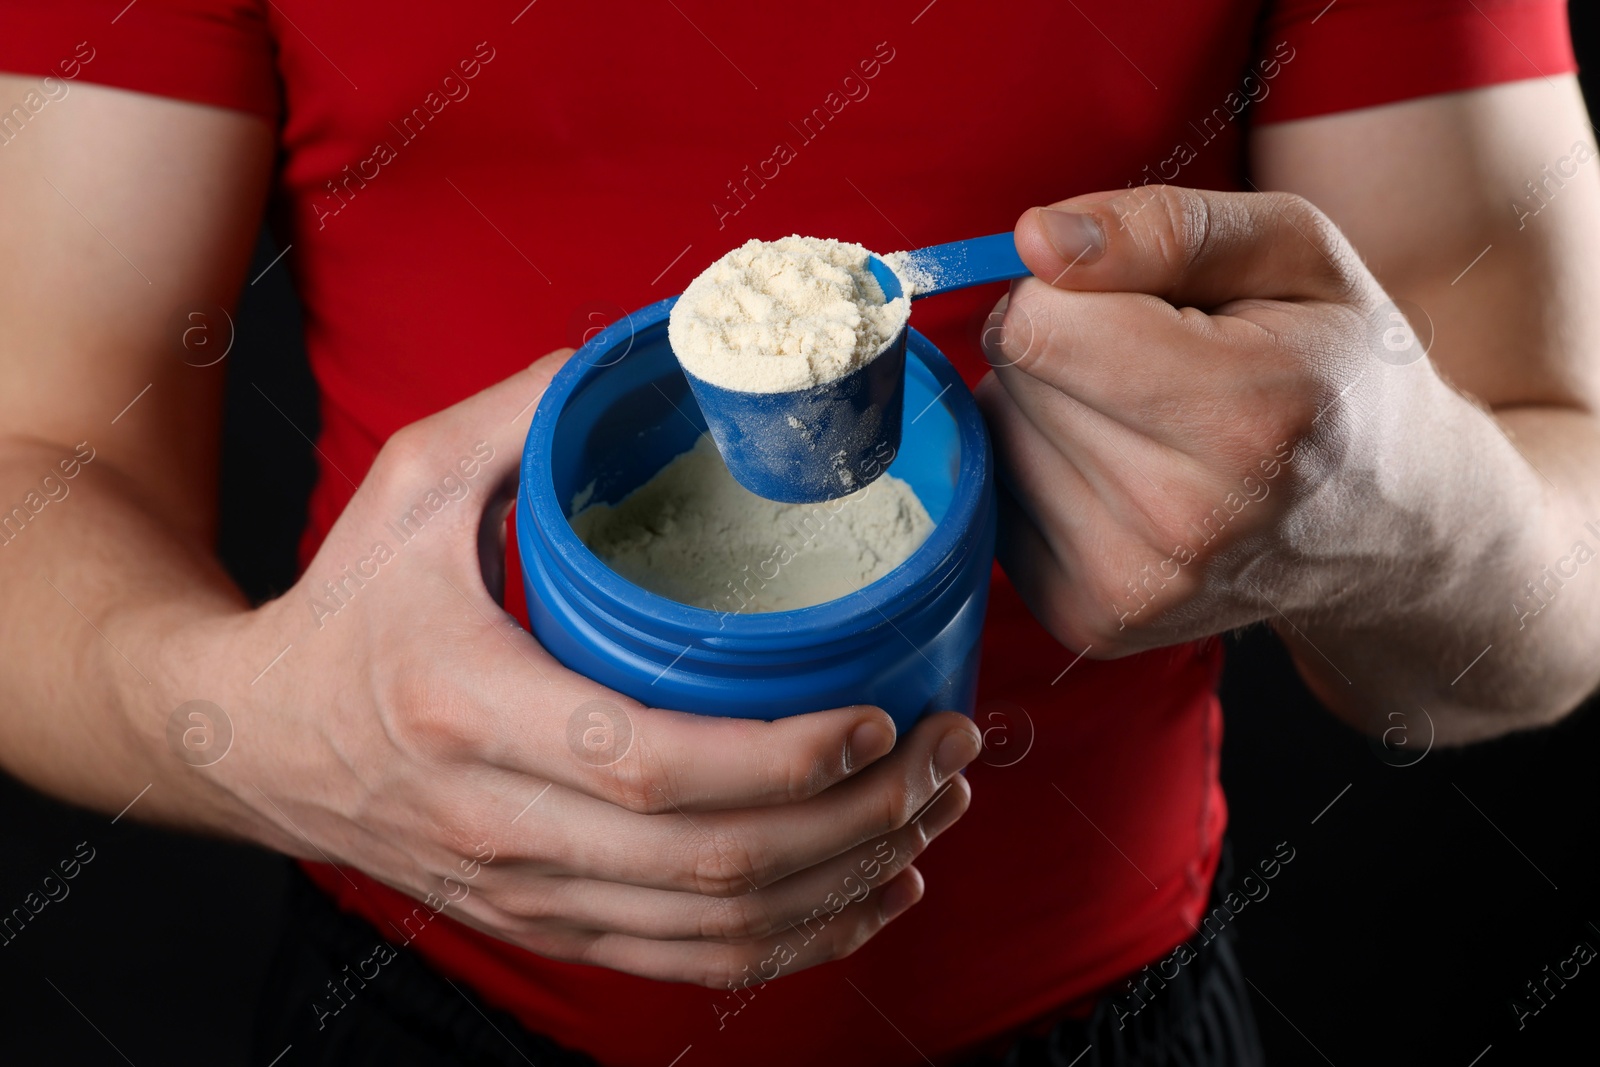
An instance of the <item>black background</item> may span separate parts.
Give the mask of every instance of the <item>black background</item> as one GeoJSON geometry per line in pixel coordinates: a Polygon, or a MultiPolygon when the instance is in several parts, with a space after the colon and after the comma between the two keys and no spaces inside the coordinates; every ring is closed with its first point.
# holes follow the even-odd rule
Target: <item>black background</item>
{"type": "MultiPolygon", "coordinates": [[[[1409,767],[1417,747],[1384,757],[1317,707],[1271,634],[1260,628],[1232,638],[1223,692],[1228,734],[1223,763],[1236,861],[1247,868],[1286,840],[1297,854],[1271,884],[1270,896],[1240,912],[1241,952],[1270,1059],[1277,1064],[1473,1064],[1597,1062],[1593,1030],[1600,1001],[1600,964],[1586,967],[1520,1028],[1510,1002],[1583,941],[1600,949],[1596,840],[1600,825],[1600,717],[1593,702],[1555,728],[1462,750],[1435,749],[1409,767]]],[[[178,836],[62,806],[0,776],[0,912],[14,907],[85,840],[96,850],[63,901],[48,906],[0,954],[0,1063],[242,1064],[257,987],[279,931],[286,860],[253,849],[178,836]]],[[[314,434],[316,409],[287,272],[278,266],[245,292],[230,368],[224,471],[223,557],[253,596],[268,597],[293,583],[295,542],[313,469],[307,444],[289,421],[314,434]]],[[[1594,64],[1596,12],[1577,2],[1570,12],[1581,61],[1594,64]]],[[[276,254],[264,240],[252,277],[276,254]]],[[[1592,113],[1597,111],[1596,82],[1584,77],[1592,113]]],[[[1414,723],[1407,732],[1420,747],[1427,729],[1414,723]]]]}

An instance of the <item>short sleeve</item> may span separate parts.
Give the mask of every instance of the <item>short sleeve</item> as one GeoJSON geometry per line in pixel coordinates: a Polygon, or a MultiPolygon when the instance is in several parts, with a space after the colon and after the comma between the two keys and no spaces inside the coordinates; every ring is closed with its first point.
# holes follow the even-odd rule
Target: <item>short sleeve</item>
{"type": "Polygon", "coordinates": [[[253,113],[276,123],[281,108],[274,47],[261,0],[54,0],[0,0],[0,71],[88,82],[253,113]]]}
{"type": "Polygon", "coordinates": [[[1268,5],[1256,73],[1265,79],[1255,122],[1270,123],[1363,108],[1431,95],[1572,72],[1576,69],[1567,17],[1566,0],[1333,0],[1276,0],[1268,5]]]}

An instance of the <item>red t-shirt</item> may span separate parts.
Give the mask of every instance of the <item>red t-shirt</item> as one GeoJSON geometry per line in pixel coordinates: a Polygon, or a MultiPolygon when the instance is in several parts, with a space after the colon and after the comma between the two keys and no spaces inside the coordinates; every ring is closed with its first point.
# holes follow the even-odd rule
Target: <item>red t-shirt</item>
{"type": "MultiPolygon", "coordinates": [[[[0,69],[76,78],[253,112],[277,125],[281,145],[271,219],[300,296],[324,422],[305,558],[337,518],[359,477],[389,434],[578,339],[591,325],[680,290],[704,265],[743,240],[812,233],[891,251],[1006,230],[1023,209],[1077,193],[1154,180],[1223,189],[1241,186],[1244,121],[1286,120],[1573,69],[1561,0],[1209,0],[855,4],[581,3],[315,3],[310,0],[5,0],[0,69]]],[[[643,1066],[727,1064],[938,1061],[1070,1006],[1189,937],[1205,901],[1226,818],[1218,776],[1217,642],[1185,645],[1112,662],[1081,661],[1046,635],[998,572],[984,636],[979,725],[1004,728],[1012,743],[969,769],[974,806],[922,859],[927,898],[852,957],[762,986],[741,1012],[728,995],[539,958],[440,917],[410,945],[439,969],[538,1030],[614,1064],[643,1066]]],[[[975,343],[994,288],[919,303],[914,320],[974,382],[985,369],[975,343]]],[[[371,879],[310,865],[311,874],[343,905],[390,931],[414,903],[371,879]]]]}

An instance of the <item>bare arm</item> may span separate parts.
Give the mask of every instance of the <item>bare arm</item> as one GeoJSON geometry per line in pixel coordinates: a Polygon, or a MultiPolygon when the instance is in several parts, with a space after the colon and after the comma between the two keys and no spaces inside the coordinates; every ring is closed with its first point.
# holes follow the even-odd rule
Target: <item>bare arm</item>
{"type": "Polygon", "coordinates": [[[1582,562],[1600,551],[1600,234],[1600,161],[1575,79],[1529,81],[1336,116],[1264,127],[1254,134],[1253,155],[1259,185],[1305,195],[1337,223],[1390,295],[1422,309],[1417,329],[1440,373],[1468,399],[1441,393],[1432,426],[1410,442],[1416,454],[1399,458],[1411,521],[1389,527],[1397,548],[1410,554],[1410,564],[1345,601],[1329,589],[1329,608],[1277,623],[1307,680],[1333,709],[1357,724],[1382,727],[1388,711],[1411,715],[1419,704],[1445,719],[1445,734],[1471,738],[1546,721],[1575,706],[1600,680],[1600,567],[1582,562]]]}
{"type": "MultiPolygon", "coordinates": [[[[154,688],[158,661],[140,634],[150,613],[187,617],[240,611],[242,600],[209,552],[214,526],[223,365],[195,368],[181,359],[181,323],[187,310],[232,304],[246,268],[270,176],[274,137],[266,123],[227,111],[77,85],[0,154],[0,255],[0,473],[0,596],[0,642],[7,650],[0,678],[0,753],[8,770],[49,791],[115,812],[152,782],[141,813],[220,830],[227,824],[204,780],[176,759],[162,759],[117,714],[130,687],[154,688]]],[[[22,97],[32,83],[24,78],[0,74],[0,98],[22,97]]]]}
{"type": "Polygon", "coordinates": [[[1576,705],[1600,680],[1600,566],[1589,563],[1600,548],[1600,319],[1593,296],[1600,278],[1600,165],[1572,79],[1509,85],[1265,128],[1253,134],[1258,182],[1267,192],[1226,193],[1158,186],[1084,195],[1023,215],[1016,245],[1035,276],[1017,283],[983,342],[997,370],[978,390],[995,435],[1008,490],[999,554],[1038,617],[1064,642],[1095,656],[1116,656],[1267,620],[1285,637],[1306,680],[1343,719],[1378,732],[1428,711],[1441,741],[1464,741],[1548,722],[1576,705]],[[1511,207],[1546,163],[1565,177],[1534,218],[1511,207]],[[1409,347],[1394,296],[1420,304],[1416,326],[1435,325],[1431,360],[1409,347]]]}

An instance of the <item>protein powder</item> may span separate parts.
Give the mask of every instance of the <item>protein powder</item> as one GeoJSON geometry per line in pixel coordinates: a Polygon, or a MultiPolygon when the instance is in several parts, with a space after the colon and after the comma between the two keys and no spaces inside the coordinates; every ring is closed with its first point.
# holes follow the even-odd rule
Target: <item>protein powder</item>
{"type": "Polygon", "coordinates": [[[910,309],[908,296],[889,301],[867,266],[870,252],[858,244],[795,235],[771,242],[752,240],[726,254],[694,279],[674,307],[669,318],[669,342],[683,367],[698,378],[731,391],[769,393],[788,392],[824,384],[853,372],[871,361],[907,323],[910,309]]]}
{"type": "Polygon", "coordinates": [[[908,483],[887,473],[856,493],[819,504],[781,504],[750,493],[732,478],[710,438],[703,435],[689,452],[679,455],[618,504],[588,503],[593,487],[573,500],[572,528],[589,548],[621,576],[646,589],[685,604],[731,614],[793,610],[849,595],[882,577],[905,560],[926,540],[934,524],[908,483]]]}

